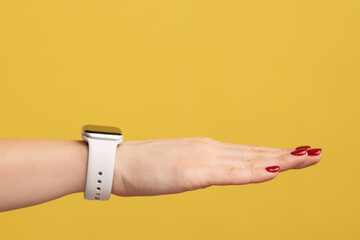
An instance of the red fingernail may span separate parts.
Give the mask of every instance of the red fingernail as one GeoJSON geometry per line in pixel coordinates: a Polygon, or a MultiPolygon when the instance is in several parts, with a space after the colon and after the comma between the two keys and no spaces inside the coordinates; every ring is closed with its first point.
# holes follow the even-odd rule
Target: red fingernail
{"type": "Polygon", "coordinates": [[[311,146],[299,146],[301,147],[297,147],[296,150],[303,149],[303,150],[307,150],[311,149],[311,146]]]}
{"type": "Polygon", "coordinates": [[[323,149],[317,148],[315,149],[311,149],[307,151],[308,155],[311,156],[317,156],[321,154],[322,150],[323,149]]]}
{"type": "Polygon", "coordinates": [[[305,149],[299,149],[297,150],[296,150],[290,153],[293,155],[298,156],[300,156],[306,154],[307,150],[305,149]]]}
{"type": "Polygon", "coordinates": [[[280,167],[278,166],[269,166],[271,167],[266,167],[266,169],[269,173],[270,172],[274,173],[279,171],[280,169],[280,167]]]}

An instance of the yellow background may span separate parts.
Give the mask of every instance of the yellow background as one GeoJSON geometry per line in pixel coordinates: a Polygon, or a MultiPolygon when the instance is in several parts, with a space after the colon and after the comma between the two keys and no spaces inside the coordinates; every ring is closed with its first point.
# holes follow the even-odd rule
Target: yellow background
{"type": "Polygon", "coordinates": [[[360,160],[359,156],[360,114],[360,2],[355,0],[323,1],[195,1],[191,0],[173,1],[6,1],[0,0],[0,88],[1,138],[47,138],[80,139],[80,128],[86,123],[119,126],[124,132],[125,140],[133,140],[176,137],[207,136],[223,141],[278,147],[294,147],[306,144],[323,148],[323,159],[319,164],[310,168],[281,173],[275,180],[264,183],[241,186],[214,186],[203,190],[164,196],[124,198],[112,196],[111,201],[104,203],[85,201],[80,193],[36,206],[0,214],[0,239],[225,239],[359,239],[360,194],[359,189],[360,160]]]}

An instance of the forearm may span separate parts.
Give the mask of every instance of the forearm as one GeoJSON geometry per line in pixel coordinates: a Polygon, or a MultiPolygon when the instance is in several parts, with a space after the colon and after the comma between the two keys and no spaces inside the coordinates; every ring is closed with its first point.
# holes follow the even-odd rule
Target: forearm
{"type": "Polygon", "coordinates": [[[78,140],[40,139],[0,139],[0,211],[5,211],[37,204],[58,198],[72,193],[83,192],[85,187],[88,152],[88,147],[86,142],[78,140]]]}

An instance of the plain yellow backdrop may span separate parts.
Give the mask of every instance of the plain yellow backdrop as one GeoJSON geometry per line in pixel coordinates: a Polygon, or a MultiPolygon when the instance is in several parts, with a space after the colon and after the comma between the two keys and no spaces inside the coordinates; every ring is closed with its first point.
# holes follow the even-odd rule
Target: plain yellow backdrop
{"type": "Polygon", "coordinates": [[[26,1],[0,0],[0,138],[43,138],[80,139],[80,128],[85,124],[115,125],[122,129],[126,140],[133,140],[178,137],[207,136],[222,141],[278,147],[294,147],[305,144],[323,148],[322,162],[308,169],[286,171],[271,182],[243,186],[215,186],[201,190],[165,196],[124,198],[113,196],[110,201],[102,203],[83,200],[82,194],[71,195],[43,204],[0,214],[0,239],[307,239],[359,239],[360,201],[359,185],[360,163],[359,153],[360,117],[360,2],[355,0],[329,1],[258,1],[164,1],[26,1]]]}

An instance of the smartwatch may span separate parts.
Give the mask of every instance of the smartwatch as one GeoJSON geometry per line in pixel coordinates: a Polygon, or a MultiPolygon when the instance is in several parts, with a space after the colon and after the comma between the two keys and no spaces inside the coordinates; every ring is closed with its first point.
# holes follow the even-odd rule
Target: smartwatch
{"type": "Polygon", "coordinates": [[[122,130],[116,127],[95,125],[86,125],[81,128],[82,139],[88,143],[89,149],[87,169],[86,184],[84,198],[88,200],[108,200],[111,194],[114,171],[116,152],[117,146],[123,142],[122,130]]]}

